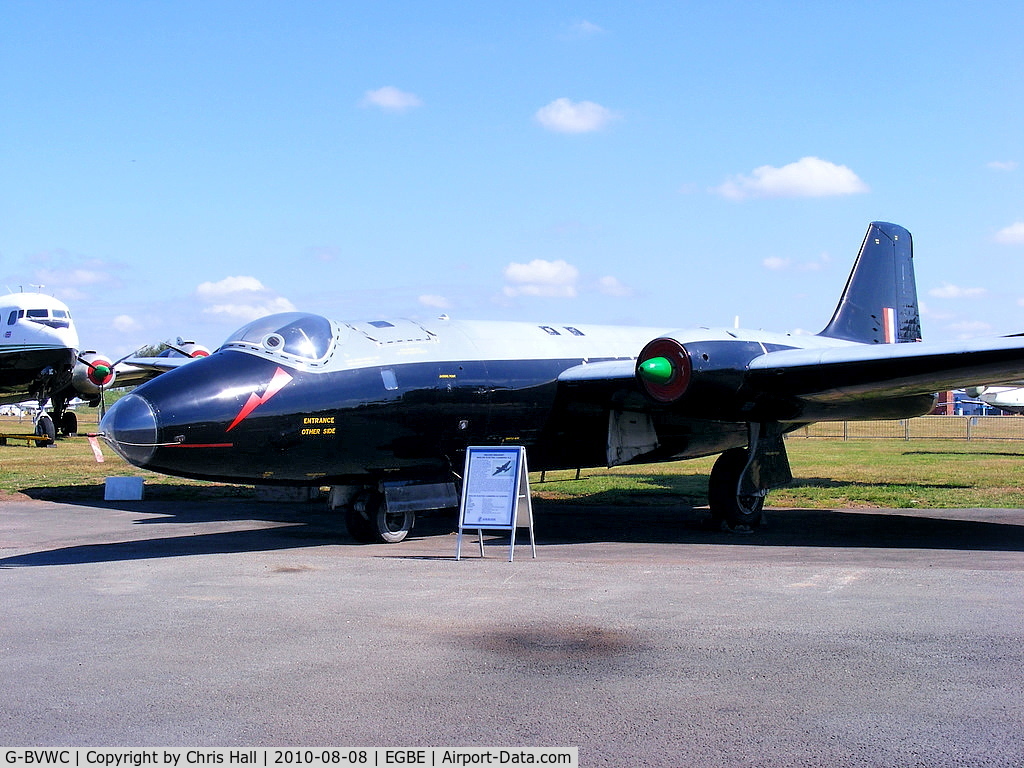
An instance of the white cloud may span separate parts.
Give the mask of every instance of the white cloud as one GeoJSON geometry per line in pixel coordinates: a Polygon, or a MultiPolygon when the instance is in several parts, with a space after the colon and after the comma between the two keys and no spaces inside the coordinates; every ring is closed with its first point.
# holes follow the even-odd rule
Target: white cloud
{"type": "Polygon", "coordinates": [[[955,332],[958,338],[963,339],[986,335],[992,333],[992,326],[984,321],[962,321],[964,322],[953,323],[948,326],[949,330],[955,332]]]}
{"type": "Polygon", "coordinates": [[[606,31],[598,25],[586,20],[581,20],[570,25],[568,36],[570,39],[591,37],[592,36],[603,34],[606,31]]]}
{"type": "Polygon", "coordinates": [[[535,114],[535,119],[543,126],[549,130],[562,133],[585,133],[600,130],[619,116],[605,107],[590,101],[574,102],[567,98],[559,98],[538,110],[535,114]]]}
{"type": "Polygon", "coordinates": [[[121,333],[127,333],[137,331],[142,329],[142,325],[131,316],[122,314],[115,317],[112,322],[112,327],[117,331],[121,333]]]}
{"type": "Polygon", "coordinates": [[[422,100],[414,94],[402,91],[392,86],[385,86],[375,90],[366,91],[361,105],[377,107],[386,111],[397,112],[404,112],[423,105],[422,100]]]}
{"type": "Polygon", "coordinates": [[[599,279],[597,286],[600,293],[606,296],[615,297],[628,297],[634,295],[634,290],[620,281],[619,279],[613,276],[604,276],[599,279]]]}
{"type": "Polygon", "coordinates": [[[197,287],[196,292],[200,299],[211,303],[202,310],[204,314],[221,317],[241,322],[247,322],[275,313],[295,311],[295,306],[286,298],[275,295],[256,278],[251,276],[232,276],[216,282],[204,282],[197,287]]]}
{"type": "Polygon", "coordinates": [[[995,161],[987,163],[987,167],[994,170],[1003,171],[1012,171],[1017,169],[1018,165],[1018,161],[995,161]]]}
{"type": "Polygon", "coordinates": [[[934,309],[930,302],[919,299],[919,311],[922,317],[928,318],[930,320],[946,322],[944,321],[955,319],[958,315],[944,310],[938,310],[934,309]]]}
{"type": "Polygon", "coordinates": [[[986,289],[978,287],[970,288],[966,288],[945,282],[941,287],[929,290],[929,295],[933,297],[945,299],[974,298],[980,298],[986,295],[986,289]]]}
{"type": "Polygon", "coordinates": [[[535,259],[527,264],[512,262],[504,269],[504,276],[507,283],[503,293],[508,297],[527,296],[570,298],[577,296],[577,282],[579,278],[579,270],[563,260],[550,261],[535,259]]]}
{"type": "Polygon", "coordinates": [[[91,286],[108,282],[112,279],[109,274],[97,270],[78,268],[69,270],[40,270],[37,276],[53,284],[60,283],[77,286],[91,286]]]}
{"type": "Polygon", "coordinates": [[[196,292],[201,298],[211,298],[243,292],[262,292],[266,290],[265,286],[256,278],[251,276],[229,276],[217,282],[204,282],[197,287],[196,292]]]}
{"type": "Polygon", "coordinates": [[[834,164],[816,157],[804,157],[798,161],[779,168],[766,165],[754,169],[750,176],[738,175],[732,177],[714,190],[723,197],[735,200],[743,200],[749,198],[802,197],[819,197],[857,194],[869,191],[869,187],[849,167],[834,164]]]}
{"type": "Polygon", "coordinates": [[[791,263],[790,259],[779,257],[767,257],[762,262],[763,266],[768,269],[774,271],[780,271],[788,268],[791,263]]]}
{"type": "Polygon", "coordinates": [[[445,296],[430,294],[419,295],[418,299],[419,303],[427,307],[439,309],[448,309],[451,305],[450,301],[445,296]]]}
{"type": "Polygon", "coordinates": [[[1024,222],[1018,221],[1011,225],[1000,230],[995,234],[994,239],[998,243],[1014,245],[1024,244],[1024,222]]]}
{"type": "Polygon", "coordinates": [[[826,252],[822,252],[817,259],[804,261],[795,261],[791,258],[785,257],[773,256],[767,257],[762,260],[762,266],[768,270],[777,271],[794,270],[802,272],[815,272],[819,271],[831,263],[831,256],[826,252]]]}
{"type": "Polygon", "coordinates": [[[252,303],[229,303],[213,305],[202,310],[207,314],[231,319],[245,323],[276,313],[295,311],[296,307],[287,299],[282,296],[252,303]]]}
{"type": "Polygon", "coordinates": [[[27,260],[32,270],[32,278],[29,284],[36,290],[51,293],[69,302],[89,301],[98,288],[116,288],[121,286],[116,274],[120,267],[97,259],[92,259],[60,249],[55,249],[34,254],[27,260]]]}

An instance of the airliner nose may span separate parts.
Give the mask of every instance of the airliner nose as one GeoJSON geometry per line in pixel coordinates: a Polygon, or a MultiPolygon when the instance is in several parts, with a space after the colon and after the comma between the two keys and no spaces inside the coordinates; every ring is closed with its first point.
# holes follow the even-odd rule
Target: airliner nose
{"type": "Polygon", "coordinates": [[[148,401],[139,395],[130,394],[117,401],[107,412],[100,424],[100,431],[103,438],[117,453],[134,465],[144,467],[152,457],[157,447],[157,418],[148,401]]]}

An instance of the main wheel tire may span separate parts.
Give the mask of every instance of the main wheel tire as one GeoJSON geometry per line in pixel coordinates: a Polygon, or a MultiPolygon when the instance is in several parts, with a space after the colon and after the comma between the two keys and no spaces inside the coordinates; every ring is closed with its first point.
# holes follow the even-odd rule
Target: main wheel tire
{"type": "Polygon", "coordinates": [[[741,495],[737,493],[740,477],[748,462],[748,450],[744,448],[734,448],[724,452],[714,464],[709,481],[709,502],[713,518],[722,521],[731,530],[751,530],[758,527],[762,521],[765,496],[760,494],[748,495],[741,495]]]}
{"type": "Polygon", "coordinates": [[[377,535],[383,543],[397,543],[405,539],[413,527],[415,520],[415,513],[409,509],[403,512],[388,512],[386,503],[381,503],[378,508],[375,517],[371,518],[377,535]]]}
{"type": "Polygon", "coordinates": [[[72,411],[66,411],[61,419],[62,423],[62,433],[67,436],[76,436],[78,432],[78,422],[77,415],[72,411]]]}
{"type": "Polygon", "coordinates": [[[346,523],[350,533],[356,540],[365,543],[397,543],[405,539],[413,527],[415,520],[415,513],[410,510],[402,512],[390,512],[387,508],[386,500],[382,494],[373,490],[365,490],[357,494],[351,505],[346,511],[346,523]]]}

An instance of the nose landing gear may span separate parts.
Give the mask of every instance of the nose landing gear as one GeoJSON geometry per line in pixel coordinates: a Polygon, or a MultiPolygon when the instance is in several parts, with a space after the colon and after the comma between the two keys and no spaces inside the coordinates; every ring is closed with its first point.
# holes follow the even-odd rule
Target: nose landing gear
{"type": "Polygon", "coordinates": [[[411,510],[397,511],[389,510],[385,495],[376,490],[364,489],[357,494],[345,510],[346,522],[349,532],[357,541],[364,543],[396,543],[404,540],[415,524],[415,513],[411,510]]]}

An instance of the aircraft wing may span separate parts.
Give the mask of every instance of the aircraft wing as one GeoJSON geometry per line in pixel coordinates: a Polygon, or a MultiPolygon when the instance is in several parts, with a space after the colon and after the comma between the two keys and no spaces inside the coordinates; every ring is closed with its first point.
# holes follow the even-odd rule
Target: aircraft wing
{"type": "Polygon", "coordinates": [[[179,367],[190,362],[195,358],[189,357],[130,357],[115,363],[116,387],[139,385],[165,372],[179,367]]]}
{"type": "Polygon", "coordinates": [[[837,403],[847,400],[891,398],[925,394],[964,387],[983,382],[995,383],[1019,378],[1024,371],[1024,339],[1016,336],[963,342],[883,344],[787,350],[766,353],[750,361],[745,379],[752,388],[778,395],[787,395],[814,402],[837,403]]]}
{"type": "Polygon", "coordinates": [[[578,365],[564,371],[558,379],[567,400],[598,402],[627,409],[676,412],[697,418],[733,421],[806,421],[853,418],[897,418],[916,408],[919,413],[930,411],[929,398],[935,392],[980,384],[1019,380],[1024,374],[1024,337],[1005,337],[947,343],[855,344],[764,352],[761,346],[748,341],[682,342],[670,339],[678,353],[665,352],[666,346],[657,347],[658,356],[673,360],[672,379],[654,387],[638,369],[654,355],[645,352],[657,343],[652,341],[637,360],[619,360],[578,365]],[[649,396],[640,401],[635,395],[646,392],[649,396]]]}

